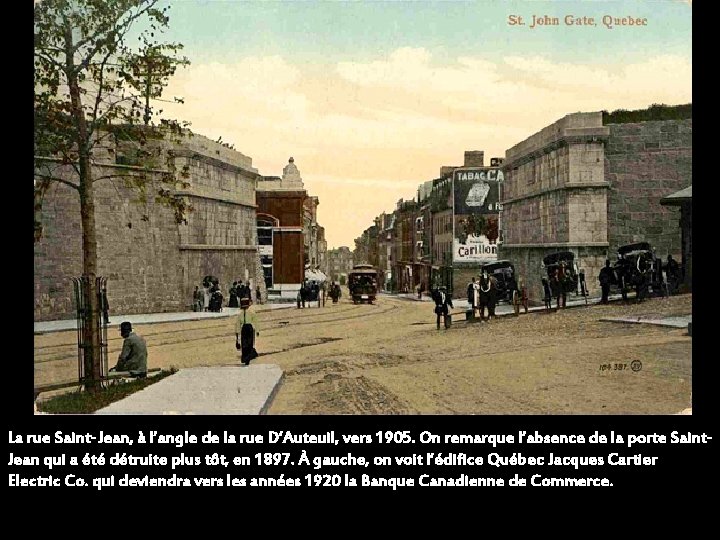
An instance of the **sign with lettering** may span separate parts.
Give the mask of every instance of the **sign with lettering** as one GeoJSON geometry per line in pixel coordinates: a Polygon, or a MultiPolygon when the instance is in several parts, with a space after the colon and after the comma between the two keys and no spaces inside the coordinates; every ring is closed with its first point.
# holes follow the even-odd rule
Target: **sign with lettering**
{"type": "Polygon", "coordinates": [[[489,167],[455,169],[453,175],[453,262],[489,262],[497,259],[498,224],[499,214],[502,208],[499,202],[499,185],[505,179],[501,169],[489,167]]]}

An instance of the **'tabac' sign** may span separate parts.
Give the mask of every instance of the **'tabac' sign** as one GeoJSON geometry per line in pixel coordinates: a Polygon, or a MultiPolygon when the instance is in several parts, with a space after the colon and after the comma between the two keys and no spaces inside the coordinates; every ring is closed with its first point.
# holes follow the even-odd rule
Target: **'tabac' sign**
{"type": "Polygon", "coordinates": [[[454,228],[453,261],[489,261],[497,259],[498,219],[501,208],[499,201],[499,185],[504,179],[503,172],[498,168],[482,167],[478,168],[465,168],[455,170],[453,176],[453,224],[454,228]]]}

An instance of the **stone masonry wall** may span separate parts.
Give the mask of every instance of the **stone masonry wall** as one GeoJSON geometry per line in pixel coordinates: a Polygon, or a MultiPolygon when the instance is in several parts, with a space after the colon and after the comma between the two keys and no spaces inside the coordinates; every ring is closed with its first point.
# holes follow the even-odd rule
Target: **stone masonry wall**
{"type": "MultiPolygon", "coordinates": [[[[172,210],[153,201],[158,189],[169,185],[160,183],[156,173],[146,186],[147,202],[139,202],[137,192],[125,187],[122,179],[96,181],[95,186],[99,274],[108,277],[108,299],[111,314],[125,314],[182,311],[191,310],[192,292],[206,274],[218,276],[226,301],[232,281],[251,279],[253,286],[259,284],[264,299],[266,294],[256,248],[257,242],[255,198],[256,173],[249,158],[200,136],[193,136],[191,144],[176,149],[175,166],[178,171],[186,167],[189,186],[178,190],[195,209],[187,214],[187,225],[176,223],[172,210]]],[[[43,238],[35,244],[35,321],[74,318],[75,310],[71,278],[82,274],[82,258],[79,201],[77,192],[64,185],[54,184],[45,195],[42,212],[43,238]]],[[[95,167],[95,176],[133,172],[137,169],[101,163],[95,167]]]]}
{"type": "Polygon", "coordinates": [[[665,258],[669,252],[679,261],[681,253],[679,219],[679,208],[659,205],[662,198],[692,184],[692,119],[618,124],[610,124],[610,137],[605,150],[605,178],[612,185],[608,198],[608,236],[610,254],[614,254],[619,246],[638,241],[646,241],[655,247],[657,256],[665,258]]]}
{"type": "MultiPolygon", "coordinates": [[[[170,209],[156,204],[151,195],[146,203],[137,202],[137,194],[124,187],[121,181],[100,180],[94,184],[98,254],[98,274],[108,278],[108,299],[111,313],[140,313],[181,310],[183,302],[180,292],[181,271],[178,226],[170,209]]],[[[42,215],[43,237],[35,246],[35,321],[74,318],[75,312],[72,278],[82,275],[82,253],[79,198],[77,192],[65,185],[54,184],[45,196],[42,215]]],[[[96,167],[96,175],[109,174],[115,169],[110,167],[96,167]]],[[[158,185],[150,183],[148,192],[158,185]]]]}
{"type": "MultiPolygon", "coordinates": [[[[503,248],[502,258],[511,260],[514,265],[518,281],[523,280],[527,288],[529,298],[531,305],[542,305],[544,293],[541,279],[546,276],[546,272],[542,266],[542,260],[547,255],[565,249],[553,247],[518,247],[514,248],[503,248]]],[[[599,296],[601,292],[597,278],[606,258],[606,247],[576,247],[568,249],[575,254],[578,264],[578,270],[585,272],[586,284],[590,296],[599,296]]]]}

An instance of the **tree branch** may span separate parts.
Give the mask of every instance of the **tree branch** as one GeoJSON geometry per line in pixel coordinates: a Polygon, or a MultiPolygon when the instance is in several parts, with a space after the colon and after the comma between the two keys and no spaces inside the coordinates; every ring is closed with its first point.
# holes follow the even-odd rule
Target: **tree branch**
{"type": "Polygon", "coordinates": [[[65,179],[46,174],[42,174],[36,172],[35,175],[36,176],[43,179],[60,183],[69,186],[79,192],[79,186],[65,179]]]}

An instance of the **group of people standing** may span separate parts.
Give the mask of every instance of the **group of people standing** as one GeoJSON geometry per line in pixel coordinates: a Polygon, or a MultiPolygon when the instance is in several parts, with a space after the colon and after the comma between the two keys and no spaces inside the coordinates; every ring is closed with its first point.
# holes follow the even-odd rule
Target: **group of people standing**
{"type": "MultiPolygon", "coordinates": [[[[242,307],[240,304],[242,299],[245,298],[252,300],[251,291],[249,284],[245,284],[241,281],[234,282],[229,292],[229,300],[228,307],[242,307]]],[[[256,300],[259,304],[261,295],[259,285],[256,288],[256,300]]]]}
{"type": "MultiPolygon", "coordinates": [[[[467,287],[467,292],[468,310],[472,310],[472,317],[476,319],[479,315],[480,321],[489,320],[495,317],[495,309],[499,300],[498,295],[498,282],[496,276],[483,272],[477,279],[474,275],[467,287]],[[487,317],[484,315],[487,308],[487,317]]],[[[513,277],[512,279],[514,284],[513,289],[517,288],[513,277]]]]}
{"type": "MultiPolygon", "coordinates": [[[[193,295],[193,311],[200,312],[222,312],[224,298],[219,282],[216,280],[204,282],[202,288],[196,285],[193,295]]],[[[229,291],[229,298],[227,307],[236,308],[240,307],[240,301],[244,298],[251,299],[251,291],[249,284],[245,284],[241,281],[235,281],[229,291]]],[[[256,289],[256,302],[260,302],[261,293],[259,286],[256,289]]]]}
{"type": "MultiPolygon", "coordinates": [[[[561,261],[556,267],[548,271],[549,275],[549,279],[544,277],[541,280],[543,288],[543,293],[545,308],[549,311],[552,307],[552,299],[555,297],[558,309],[566,307],[567,299],[567,294],[575,289],[575,281],[570,270],[565,261],[561,261]]],[[[582,295],[586,296],[584,280],[584,276],[581,272],[581,278],[579,277],[582,289],[582,295]]]]}

